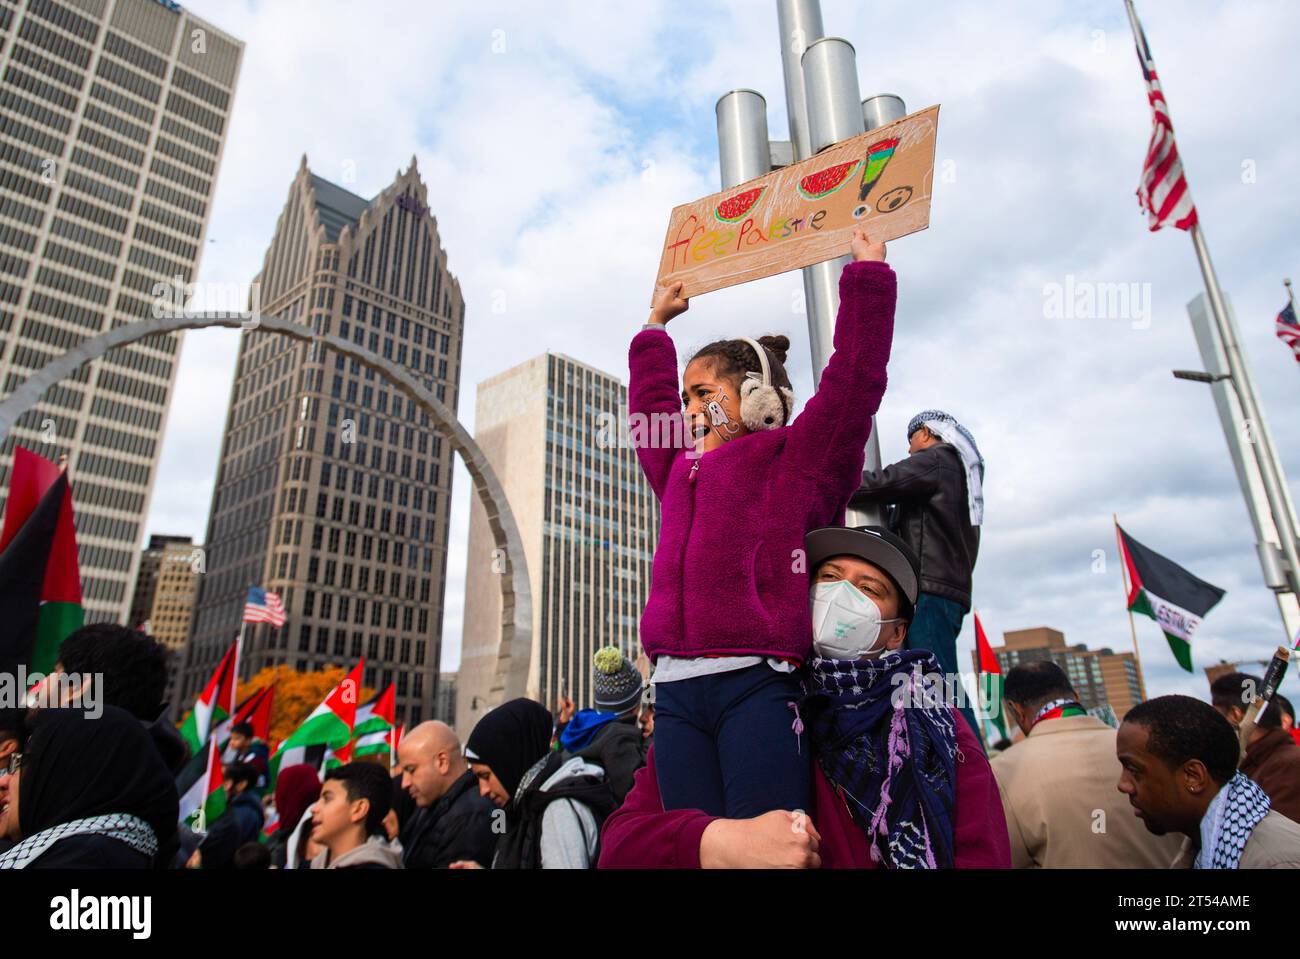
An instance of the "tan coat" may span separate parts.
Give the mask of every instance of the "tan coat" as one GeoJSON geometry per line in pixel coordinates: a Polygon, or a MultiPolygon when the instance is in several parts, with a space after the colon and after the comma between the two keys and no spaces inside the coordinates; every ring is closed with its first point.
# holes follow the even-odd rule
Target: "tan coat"
{"type": "MultiPolygon", "coordinates": [[[[1300,824],[1295,823],[1278,812],[1270,810],[1266,817],[1257,824],[1243,848],[1238,869],[1289,869],[1300,868],[1300,824]]],[[[1197,849],[1190,838],[1184,838],[1183,845],[1171,867],[1175,869],[1189,869],[1193,866],[1197,849]]]]}
{"type": "Polygon", "coordinates": [[[1166,868],[1178,853],[1181,835],[1158,837],[1148,831],[1125,796],[1116,789],[1122,770],[1116,752],[1116,731],[1093,716],[1076,716],[1042,721],[1032,729],[1028,737],[991,760],[1006,816],[1014,868],[1166,868]]]}

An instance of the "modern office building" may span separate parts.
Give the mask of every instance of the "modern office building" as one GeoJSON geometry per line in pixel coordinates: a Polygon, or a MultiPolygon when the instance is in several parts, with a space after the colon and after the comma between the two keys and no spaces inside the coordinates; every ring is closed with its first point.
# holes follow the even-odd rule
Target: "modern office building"
{"type": "MultiPolygon", "coordinates": [[[[0,4],[0,396],[7,396],[33,372],[89,337],[152,315],[159,284],[191,283],[199,267],[244,44],[172,3],[142,0],[6,0],[0,4]]],[[[181,340],[170,333],[113,350],[47,391],[41,403],[22,417],[0,451],[0,490],[6,488],[15,443],[54,460],[66,453],[73,486],[86,621],[127,620],[181,340]]]]}
{"type": "Polygon", "coordinates": [[[203,553],[190,537],[166,537],[162,535],[151,535],[148,547],[140,558],[140,569],[135,578],[135,590],[131,600],[131,611],[125,624],[147,633],[173,651],[180,649],[190,635],[190,614],[194,608],[194,593],[200,570],[203,553]]]}
{"type": "MultiPolygon", "coordinates": [[[[619,440],[620,425],[627,422],[627,389],[617,378],[562,355],[547,352],[478,385],[474,437],[502,483],[522,537],[532,592],[533,645],[527,694],[549,705],[566,694],[581,708],[592,705],[592,656],[601,645],[616,645],[635,661],[639,653],[639,620],[649,592],[651,563],[659,529],[659,506],[628,443],[619,440]]],[[[483,508],[475,498],[471,508],[461,661],[458,678],[455,728],[463,739],[489,706],[500,636],[501,594],[493,560],[494,545],[483,508]]]]}
{"type": "Polygon", "coordinates": [[[441,673],[438,687],[439,693],[432,718],[442,721],[450,725],[454,723],[456,707],[457,673],[452,672],[441,673]]]}
{"type": "MultiPolygon", "coordinates": [[[[1140,666],[1136,661],[1132,652],[1115,653],[1110,649],[1091,650],[1082,644],[1067,645],[1063,632],[1046,627],[1003,632],[1004,646],[992,648],[1004,676],[1014,666],[1038,660],[1050,660],[1062,668],[1079,696],[1081,705],[1090,710],[1110,706],[1117,720],[1121,720],[1130,708],[1146,698],[1140,666]]],[[[974,668],[978,672],[978,652],[973,654],[974,668]]],[[[1008,713],[1008,729],[1014,729],[1008,713]]]]}
{"type": "MultiPolygon", "coordinates": [[[[208,525],[207,570],[201,581],[181,699],[189,702],[241,628],[242,611],[250,584],[279,593],[289,621],[280,629],[257,623],[247,627],[240,669],[245,677],[268,665],[284,663],[305,671],[366,660],[365,685],[380,689],[395,681],[397,714],[410,725],[432,716],[437,699],[453,450],[436,431],[430,418],[381,375],[322,345],[251,329],[241,339],[208,525]]],[[[454,411],[457,403],[464,307],[459,281],[447,271],[447,260],[415,161],[388,187],[369,201],[313,174],[303,157],[258,277],[262,311],[353,342],[409,371],[454,411]]]]}

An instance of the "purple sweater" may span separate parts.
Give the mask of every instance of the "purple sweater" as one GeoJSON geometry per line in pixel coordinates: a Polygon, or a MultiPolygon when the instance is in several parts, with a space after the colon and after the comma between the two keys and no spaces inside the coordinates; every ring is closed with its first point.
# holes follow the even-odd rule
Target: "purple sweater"
{"type": "MultiPolygon", "coordinates": [[[[866,261],[847,264],[840,279],[841,303],[834,336],[834,352],[821,377],[819,389],[790,426],[744,435],[694,460],[686,449],[637,446],[639,461],[661,505],[661,531],[653,563],[651,593],[641,621],[641,642],[648,656],[761,655],[803,660],[810,650],[809,576],[803,557],[804,535],[813,528],[843,523],[846,503],[861,481],[865,445],[884,391],[893,330],[897,278],[887,263],[866,261]],[[694,463],[700,464],[693,483],[688,478],[694,463]]],[[[655,423],[654,417],[682,414],[677,356],[671,338],[662,330],[642,330],[630,347],[629,411],[655,423]]],[[[637,430],[634,422],[633,436],[658,434],[656,429],[637,430]]]]}

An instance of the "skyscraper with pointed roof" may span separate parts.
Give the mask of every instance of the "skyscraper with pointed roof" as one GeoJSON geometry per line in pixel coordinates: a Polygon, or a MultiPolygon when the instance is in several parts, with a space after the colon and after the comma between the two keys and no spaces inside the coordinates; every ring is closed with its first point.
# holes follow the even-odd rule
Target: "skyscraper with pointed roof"
{"type": "MultiPolygon", "coordinates": [[[[207,531],[207,571],[201,579],[180,697],[188,702],[238,632],[249,585],[280,593],[289,621],[277,631],[266,624],[248,625],[240,674],[283,663],[305,670],[366,660],[365,685],[381,688],[395,681],[398,714],[408,725],[432,717],[437,693],[453,454],[424,413],[375,372],[324,346],[253,329],[242,334],[207,531]]],[[[464,306],[459,283],[450,272],[415,159],[383,192],[369,201],[312,173],[303,157],[258,276],[262,311],[351,341],[411,372],[453,411],[457,407],[464,306]]]]}

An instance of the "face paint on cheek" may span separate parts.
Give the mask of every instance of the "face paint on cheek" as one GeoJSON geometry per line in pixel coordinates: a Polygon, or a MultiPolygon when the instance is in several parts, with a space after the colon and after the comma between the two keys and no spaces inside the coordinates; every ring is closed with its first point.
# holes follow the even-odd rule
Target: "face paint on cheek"
{"type": "Polygon", "coordinates": [[[728,441],[740,433],[740,426],[730,419],[724,404],[728,402],[728,395],[720,391],[706,404],[712,428],[724,442],[728,441]]]}

